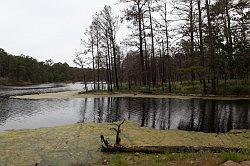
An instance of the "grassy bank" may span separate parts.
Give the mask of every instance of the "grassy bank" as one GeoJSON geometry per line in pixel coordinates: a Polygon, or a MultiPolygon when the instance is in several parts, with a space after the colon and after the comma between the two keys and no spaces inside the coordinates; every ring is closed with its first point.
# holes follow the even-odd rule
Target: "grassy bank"
{"type": "MultiPolygon", "coordinates": [[[[205,161],[211,165],[215,165],[221,163],[227,159],[232,159],[240,161],[245,160],[250,160],[250,154],[228,154],[230,153],[216,154],[203,153],[195,154],[173,154],[155,155],[133,154],[105,154],[100,152],[100,141],[99,136],[103,134],[108,137],[110,142],[114,142],[115,136],[112,131],[109,130],[110,126],[109,124],[77,124],[68,126],[49,128],[14,131],[8,131],[0,133],[0,165],[31,165],[37,162],[48,163],[52,165],[63,165],[84,164],[93,163],[93,165],[101,165],[105,164],[112,165],[156,165],[176,163],[184,164],[194,162],[201,162],[205,161]]],[[[233,132],[225,134],[211,134],[192,132],[181,131],[177,130],[163,131],[155,130],[147,128],[139,128],[135,123],[127,122],[122,128],[122,143],[131,146],[145,146],[154,145],[165,146],[169,145],[186,146],[216,146],[237,147],[250,148],[250,131],[239,132],[233,132]]]]}
{"type": "MultiPolygon", "coordinates": [[[[250,94],[250,80],[229,80],[225,83],[224,81],[218,81],[218,87],[217,85],[216,95],[219,96],[233,96],[231,97],[240,96],[249,96],[250,94]]],[[[130,91],[127,84],[123,84],[123,85],[118,91],[115,87],[113,90],[113,93],[133,93],[144,94],[159,95],[163,95],[170,94],[168,90],[168,84],[163,84],[165,85],[161,86],[158,85],[154,87],[150,86],[144,86],[140,85],[136,86],[131,86],[131,87],[130,91]]],[[[186,81],[182,82],[173,82],[172,85],[172,94],[175,95],[187,96],[188,95],[195,95],[202,96],[203,92],[203,84],[199,81],[186,81]]],[[[211,83],[207,83],[207,90],[208,96],[211,95],[211,83]]],[[[86,93],[90,93],[97,92],[99,91],[90,91],[86,93]]]]}
{"type": "MultiPolygon", "coordinates": [[[[218,85],[216,89],[216,94],[222,96],[246,96],[250,95],[250,80],[229,80],[225,83],[224,81],[218,81],[218,85]]],[[[174,83],[173,86],[174,93],[181,94],[202,94],[203,92],[203,85],[201,82],[197,81],[192,81],[194,82],[183,82],[182,84],[179,82],[174,83]]],[[[210,95],[212,90],[211,85],[212,87],[211,83],[207,83],[207,91],[210,95]]]]}

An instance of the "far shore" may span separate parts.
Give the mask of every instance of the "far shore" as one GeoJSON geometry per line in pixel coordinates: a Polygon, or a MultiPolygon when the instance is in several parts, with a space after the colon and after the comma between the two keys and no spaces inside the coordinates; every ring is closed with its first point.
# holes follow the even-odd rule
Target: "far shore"
{"type": "Polygon", "coordinates": [[[80,91],[66,91],[68,92],[49,93],[39,94],[27,95],[17,96],[13,96],[10,98],[17,99],[29,99],[33,100],[46,99],[66,99],[85,98],[95,98],[112,97],[121,98],[125,97],[136,98],[147,98],[166,99],[170,98],[173,99],[203,99],[222,100],[250,100],[250,97],[227,96],[205,96],[193,94],[187,95],[178,95],[174,94],[172,95],[168,94],[164,95],[163,94],[157,95],[153,94],[133,93],[117,93],[99,92],[95,92],[85,93],[81,94],[80,91]]]}

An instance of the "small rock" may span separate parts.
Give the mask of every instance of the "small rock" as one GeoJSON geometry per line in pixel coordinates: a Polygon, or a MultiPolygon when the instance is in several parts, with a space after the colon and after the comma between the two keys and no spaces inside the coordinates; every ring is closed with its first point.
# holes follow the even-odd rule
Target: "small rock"
{"type": "Polygon", "coordinates": [[[135,155],[136,156],[140,156],[140,153],[136,152],[135,155]]]}
{"type": "Polygon", "coordinates": [[[109,163],[109,161],[105,159],[102,164],[104,165],[108,165],[109,163]]]}
{"type": "Polygon", "coordinates": [[[48,166],[53,165],[53,163],[49,161],[45,160],[43,160],[39,163],[36,163],[35,166],[48,166]]]}
{"type": "Polygon", "coordinates": [[[220,165],[221,166],[240,166],[242,165],[233,161],[230,160],[220,165]]]}

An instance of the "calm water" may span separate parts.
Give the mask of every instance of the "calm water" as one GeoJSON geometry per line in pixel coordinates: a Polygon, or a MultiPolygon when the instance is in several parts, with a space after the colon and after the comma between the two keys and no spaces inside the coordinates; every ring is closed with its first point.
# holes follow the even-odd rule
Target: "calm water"
{"type": "MultiPolygon", "coordinates": [[[[158,99],[124,98],[70,99],[33,100],[27,100],[11,99],[4,97],[6,98],[0,98],[0,131],[15,129],[22,129],[58,126],[68,124],[94,122],[98,123],[107,122],[112,122],[124,119],[124,118],[138,123],[142,126],[165,130],[172,129],[176,129],[209,132],[226,132],[232,129],[250,129],[250,100],[227,101],[205,100],[194,99],[190,100],[170,99],[158,99]]],[[[2,90],[2,96],[5,96],[16,91],[15,94],[43,92],[78,90],[83,88],[83,84],[63,84],[59,86],[48,85],[42,85],[42,88],[36,87],[27,89],[15,87],[15,90],[2,90]]]]}
{"type": "MultiPolygon", "coordinates": [[[[85,86],[83,86],[85,85],[80,83],[68,84],[61,83],[57,83],[55,84],[47,84],[35,85],[18,87],[12,86],[14,87],[1,86],[0,84],[0,97],[6,97],[18,95],[31,94],[45,93],[56,92],[72,91],[76,91],[83,90],[85,86]]],[[[92,84],[88,84],[88,89],[92,89],[94,85],[92,84]]],[[[103,86],[104,90],[105,88],[105,83],[103,86]]]]}

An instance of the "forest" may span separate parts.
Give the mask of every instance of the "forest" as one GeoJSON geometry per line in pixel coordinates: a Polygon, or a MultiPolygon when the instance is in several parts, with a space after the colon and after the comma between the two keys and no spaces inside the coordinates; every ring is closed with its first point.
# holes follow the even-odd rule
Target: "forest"
{"type": "MultiPolygon", "coordinates": [[[[45,62],[39,62],[35,59],[28,56],[23,55],[19,56],[16,56],[9,54],[2,49],[0,49],[0,84],[7,85],[18,85],[37,84],[41,83],[64,82],[75,82],[84,80],[83,75],[83,71],[82,69],[70,67],[67,63],[61,64],[63,63],[54,63],[53,60],[48,60],[45,62]]],[[[84,69],[85,75],[91,75],[91,69],[84,69]]]]}
{"type": "Polygon", "coordinates": [[[102,10],[97,12],[93,15],[91,24],[85,32],[81,40],[84,50],[77,52],[73,61],[79,68],[74,68],[65,63],[53,63],[53,59],[45,62],[40,62],[28,56],[13,56],[0,49],[0,77],[3,83],[7,79],[11,82],[27,82],[34,83],[75,81],[90,82],[94,82],[94,90],[100,90],[100,82],[107,82],[109,91],[133,90],[148,93],[161,93],[217,95],[250,95],[249,67],[250,57],[250,40],[249,33],[250,19],[249,2],[245,0],[203,0],[182,0],[178,1],[160,0],[119,0],[119,4],[123,4],[124,7],[118,13],[113,11],[112,6],[105,6],[102,10]],[[121,40],[119,35],[125,31],[126,37],[121,40]]]}
{"type": "Polygon", "coordinates": [[[93,66],[94,80],[99,85],[95,88],[99,91],[100,71],[101,67],[106,69],[106,81],[109,85],[109,91],[122,89],[125,83],[127,89],[131,90],[131,88],[140,89],[147,92],[158,91],[161,89],[164,93],[197,93],[206,95],[209,94],[231,94],[235,95],[244,94],[249,94],[249,64],[250,60],[249,23],[250,16],[249,5],[249,1],[241,0],[236,1],[228,0],[215,0],[211,1],[191,0],[170,1],[166,0],[119,0],[120,3],[125,4],[120,16],[115,15],[110,6],[105,6],[103,10],[96,13],[93,17],[92,23],[86,32],[82,42],[85,47],[85,51],[79,53],[76,57],[77,62],[84,62],[84,56],[91,53],[93,66]],[[119,44],[118,39],[118,33],[123,24],[127,24],[127,36],[119,44]]]}

